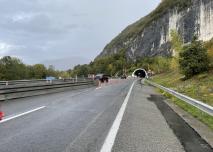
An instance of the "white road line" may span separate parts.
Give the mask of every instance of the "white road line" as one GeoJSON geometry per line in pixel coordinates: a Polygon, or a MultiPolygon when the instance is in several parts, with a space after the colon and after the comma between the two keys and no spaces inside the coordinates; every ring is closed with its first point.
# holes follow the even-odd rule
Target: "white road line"
{"type": "Polygon", "coordinates": [[[101,152],[111,152],[112,148],[114,144],[115,139],[119,129],[124,113],[130,97],[133,87],[136,81],[134,81],[130,88],[128,93],[118,113],[108,134],[102,147],[100,151],[101,152]]]}
{"type": "Polygon", "coordinates": [[[0,120],[0,124],[11,120],[25,115],[35,112],[42,109],[46,108],[46,106],[41,106],[43,107],[39,107],[35,109],[29,111],[16,115],[7,117],[1,121],[0,120]]]}

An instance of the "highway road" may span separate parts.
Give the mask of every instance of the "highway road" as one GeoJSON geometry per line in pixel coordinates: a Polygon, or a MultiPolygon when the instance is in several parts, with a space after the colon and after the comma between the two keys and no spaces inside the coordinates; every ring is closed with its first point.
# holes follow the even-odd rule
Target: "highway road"
{"type": "Polygon", "coordinates": [[[111,152],[185,152],[212,152],[213,150],[208,144],[173,111],[164,102],[165,99],[157,93],[153,87],[143,84],[138,80],[115,80],[110,83],[99,88],[92,88],[68,91],[64,92],[46,95],[25,98],[6,101],[1,103],[1,109],[5,112],[6,116],[0,123],[0,152],[111,152]]]}

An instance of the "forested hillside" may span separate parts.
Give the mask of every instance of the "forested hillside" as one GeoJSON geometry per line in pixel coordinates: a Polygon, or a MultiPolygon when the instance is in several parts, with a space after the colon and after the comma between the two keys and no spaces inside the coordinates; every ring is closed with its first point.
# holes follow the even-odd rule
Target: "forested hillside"
{"type": "Polygon", "coordinates": [[[60,76],[65,77],[69,77],[69,76],[68,72],[59,71],[55,70],[53,66],[50,65],[47,69],[43,64],[28,65],[24,64],[20,59],[14,57],[6,56],[0,59],[0,80],[11,80],[30,79],[43,79],[49,76],[59,77],[60,76]]]}

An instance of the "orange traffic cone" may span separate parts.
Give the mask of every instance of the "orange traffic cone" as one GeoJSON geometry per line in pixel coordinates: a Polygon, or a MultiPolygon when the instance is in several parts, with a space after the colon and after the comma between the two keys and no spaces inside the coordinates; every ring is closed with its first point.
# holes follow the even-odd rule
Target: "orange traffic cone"
{"type": "Polygon", "coordinates": [[[0,112],[0,121],[3,119],[4,115],[4,114],[1,110],[0,112]]]}
{"type": "Polygon", "coordinates": [[[1,103],[0,106],[0,121],[3,119],[4,115],[3,111],[1,109],[1,103]]]}

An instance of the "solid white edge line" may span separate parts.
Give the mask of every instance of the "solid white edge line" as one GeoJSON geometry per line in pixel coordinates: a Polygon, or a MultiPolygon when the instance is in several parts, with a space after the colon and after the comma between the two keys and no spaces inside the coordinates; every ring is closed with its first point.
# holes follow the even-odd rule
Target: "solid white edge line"
{"type": "Polygon", "coordinates": [[[101,152],[111,152],[112,148],[114,144],[115,139],[119,129],[123,116],[129,100],[133,87],[136,81],[134,81],[130,88],[128,93],[118,113],[108,134],[100,151],[101,152]]]}
{"type": "Polygon", "coordinates": [[[22,116],[26,115],[30,113],[32,113],[39,110],[46,108],[46,106],[41,106],[43,107],[39,107],[35,109],[22,113],[17,115],[11,116],[0,121],[0,124],[11,120],[22,116]]]}

